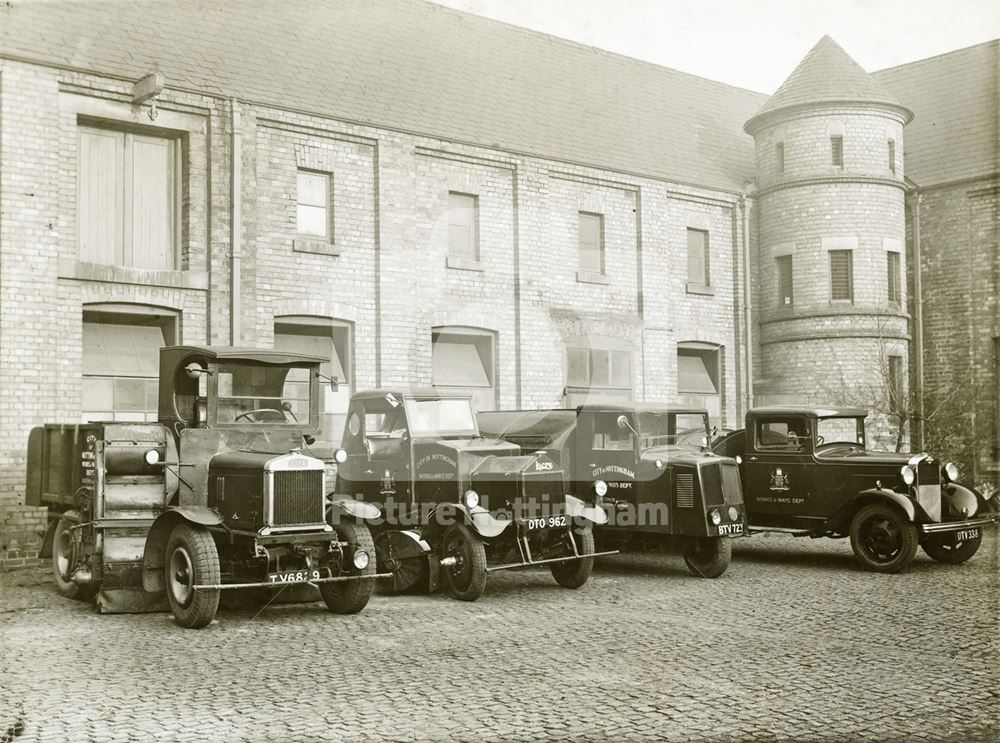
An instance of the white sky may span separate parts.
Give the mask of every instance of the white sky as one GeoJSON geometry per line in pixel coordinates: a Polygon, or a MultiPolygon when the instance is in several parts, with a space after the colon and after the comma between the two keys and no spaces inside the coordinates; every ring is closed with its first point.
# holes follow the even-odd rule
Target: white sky
{"type": "Polygon", "coordinates": [[[765,93],[773,93],[815,43],[826,33],[832,37],[866,70],[873,71],[933,56],[1000,37],[1000,2],[996,0],[843,0],[823,2],[816,0],[580,0],[432,0],[437,3],[719,81],[765,93]]]}

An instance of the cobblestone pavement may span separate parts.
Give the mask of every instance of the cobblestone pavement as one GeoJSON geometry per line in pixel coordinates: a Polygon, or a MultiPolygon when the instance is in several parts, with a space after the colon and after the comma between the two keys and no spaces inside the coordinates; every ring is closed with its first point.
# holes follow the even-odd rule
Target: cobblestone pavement
{"type": "Polygon", "coordinates": [[[847,541],[804,541],[772,536],[739,540],[730,570],[717,581],[689,577],[679,556],[623,555],[600,560],[590,583],[576,591],[559,588],[543,570],[491,574],[485,597],[472,605],[437,596],[375,597],[364,613],[350,618],[327,614],[320,604],[270,606],[262,612],[223,609],[215,623],[200,631],[178,629],[167,614],[99,616],[88,605],[60,598],[40,568],[0,575],[0,737],[23,706],[24,731],[17,741],[234,740],[265,741],[334,740],[760,740],[995,741],[1000,739],[999,539],[991,532],[972,562],[954,567],[934,563],[921,554],[907,573],[893,577],[863,572],[855,566],[847,541]]]}

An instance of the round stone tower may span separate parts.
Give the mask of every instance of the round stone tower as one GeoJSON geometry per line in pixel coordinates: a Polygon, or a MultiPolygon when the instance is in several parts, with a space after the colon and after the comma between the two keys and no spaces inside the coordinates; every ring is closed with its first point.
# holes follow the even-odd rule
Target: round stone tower
{"type": "Polygon", "coordinates": [[[889,94],[829,37],[823,37],[777,91],[743,127],[755,139],[757,219],[756,259],[752,265],[758,348],[755,395],[757,403],[839,403],[879,408],[885,404],[895,385],[905,386],[909,338],[906,293],[903,158],[903,128],[913,114],[889,94]]]}

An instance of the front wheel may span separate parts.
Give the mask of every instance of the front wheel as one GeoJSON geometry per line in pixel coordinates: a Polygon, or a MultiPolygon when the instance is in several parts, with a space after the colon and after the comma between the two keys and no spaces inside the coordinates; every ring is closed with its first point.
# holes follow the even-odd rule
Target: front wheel
{"type": "Polygon", "coordinates": [[[375,584],[375,546],[370,532],[366,524],[342,520],[333,526],[340,541],[349,543],[344,550],[342,576],[370,576],[343,581],[325,582],[319,584],[320,593],[328,609],[336,614],[352,614],[360,612],[368,603],[373,593],[375,584]],[[368,556],[363,568],[357,568],[354,558],[362,552],[368,556]]]}
{"type": "Polygon", "coordinates": [[[79,516],[76,511],[67,511],[56,523],[53,534],[52,553],[52,564],[55,585],[59,593],[65,597],[84,601],[89,599],[94,591],[88,587],[75,583],[71,578],[73,573],[78,566],[79,559],[74,544],[73,526],[79,523],[79,516]]]}
{"type": "Polygon", "coordinates": [[[444,580],[453,596],[457,599],[465,601],[475,601],[482,595],[487,580],[485,546],[481,538],[467,526],[461,523],[457,523],[448,527],[444,532],[441,544],[442,559],[452,561],[444,570],[444,580]]]}
{"type": "Polygon", "coordinates": [[[882,503],[876,503],[861,508],[854,517],[851,523],[850,535],[851,545],[856,558],[862,566],[871,571],[885,573],[896,573],[908,566],[914,557],[918,543],[917,528],[897,509],[882,503]]]}
{"type": "MultiPolygon", "coordinates": [[[[572,589],[579,588],[587,582],[593,570],[594,556],[550,564],[550,570],[557,583],[561,586],[572,589]]],[[[595,542],[592,530],[588,528],[582,532],[575,532],[574,537],[576,542],[577,550],[580,555],[593,555],[595,551],[595,542]]],[[[567,552],[571,552],[568,532],[564,540],[566,544],[567,552]]]]}
{"type": "Polygon", "coordinates": [[[731,561],[732,546],[730,538],[714,537],[693,538],[684,551],[683,556],[690,573],[698,577],[709,578],[716,578],[725,573],[731,561]]]}
{"type": "Polygon", "coordinates": [[[968,560],[978,551],[982,540],[982,530],[977,530],[976,536],[971,538],[958,540],[953,533],[940,533],[928,534],[920,545],[925,553],[936,561],[948,564],[959,564],[968,560]]]}
{"type": "Polygon", "coordinates": [[[166,590],[169,603],[177,624],[182,627],[196,629],[208,625],[215,616],[219,604],[220,588],[196,589],[195,586],[204,585],[216,586],[220,584],[220,567],[217,549],[213,539],[207,529],[180,522],[174,527],[168,539],[165,562],[167,571],[166,590]]]}

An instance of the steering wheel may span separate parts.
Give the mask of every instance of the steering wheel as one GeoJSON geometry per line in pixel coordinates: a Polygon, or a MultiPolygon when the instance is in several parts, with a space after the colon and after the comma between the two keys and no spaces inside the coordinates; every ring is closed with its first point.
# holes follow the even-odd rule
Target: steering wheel
{"type": "Polygon", "coordinates": [[[283,411],[272,408],[261,408],[252,410],[239,414],[234,417],[234,422],[246,418],[252,422],[263,422],[265,418],[258,418],[259,415],[265,413],[274,413],[280,420],[281,423],[286,421],[283,411]]]}

